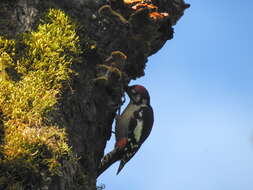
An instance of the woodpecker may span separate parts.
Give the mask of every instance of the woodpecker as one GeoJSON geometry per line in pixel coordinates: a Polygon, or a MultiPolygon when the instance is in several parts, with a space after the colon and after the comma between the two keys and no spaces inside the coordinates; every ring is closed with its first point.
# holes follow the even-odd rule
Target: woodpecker
{"type": "Polygon", "coordinates": [[[130,99],[130,101],[126,108],[121,115],[116,117],[116,124],[115,131],[116,141],[114,150],[109,153],[105,155],[100,164],[98,171],[98,177],[102,173],[111,165],[117,161],[121,161],[118,169],[117,174],[122,170],[124,166],[136,153],[147,138],[151,132],[154,120],[153,110],[150,104],[150,97],[148,92],[144,86],[138,85],[134,85],[126,88],[126,92],[130,99]]]}

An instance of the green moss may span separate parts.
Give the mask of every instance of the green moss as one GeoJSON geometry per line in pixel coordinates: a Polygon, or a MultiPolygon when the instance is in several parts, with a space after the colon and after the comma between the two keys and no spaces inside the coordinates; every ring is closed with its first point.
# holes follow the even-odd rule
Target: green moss
{"type": "Polygon", "coordinates": [[[6,69],[12,65],[13,65],[13,61],[12,57],[15,56],[15,42],[12,40],[8,40],[0,36],[0,81],[5,80],[6,80],[8,76],[7,77],[6,69]]]}
{"type": "Polygon", "coordinates": [[[40,175],[45,171],[50,175],[56,175],[61,173],[61,160],[68,160],[72,162],[76,161],[69,146],[65,131],[58,126],[47,117],[47,113],[55,110],[57,106],[58,98],[62,92],[65,83],[70,80],[74,73],[70,66],[75,62],[77,62],[81,52],[79,44],[79,39],[76,33],[76,27],[69,18],[61,10],[50,9],[47,14],[46,18],[38,26],[37,30],[23,35],[21,41],[16,41],[16,43],[23,44],[24,48],[21,53],[16,53],[15,46],[15,41],[0,37],[0,77],[0,112],[2,116],[2,131],[4,131],[3,142],[0,148],[0,169],[1,173],[0,180],[0,188],[6,186],[10,189],[20,189],[25,188],[24,184],[34,183],[28,178],[36,178],[35,183],[44,178],[40,175]],[[5,71],[9,67],[13,67],[20,76],[19,81],[13,81],[5,71]]]}

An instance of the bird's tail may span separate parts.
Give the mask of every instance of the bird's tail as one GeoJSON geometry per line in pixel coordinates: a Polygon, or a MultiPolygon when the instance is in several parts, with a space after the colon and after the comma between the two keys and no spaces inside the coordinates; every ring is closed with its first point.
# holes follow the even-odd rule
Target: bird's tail
{"type": "Polygon", "coordinates": [[[117,171],[117,176],[123,168],[126,163],[124,160],[121,160],[119,167],[117,171]]]}
{"type": "Polygon", "coordinates": [[[105,155],[102,159],[98,168],[97,173],[97,177],[99,176],[108,168],[114,163],[120,159],[120,152],[118,148],[115,148],[115,149],[105,155]]]}

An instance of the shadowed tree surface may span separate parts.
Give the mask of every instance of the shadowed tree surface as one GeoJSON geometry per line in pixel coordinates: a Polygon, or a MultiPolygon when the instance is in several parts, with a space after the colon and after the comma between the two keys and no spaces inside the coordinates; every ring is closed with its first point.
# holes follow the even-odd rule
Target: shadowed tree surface
{"type": "Polygon", "coordinates": [[[97,168],[103,155],[106,142],[111,136],[112,123],[116,113],[122,102],[123,90],[130,80],[143,76],[147,58],[159,50],[165,42],[173,37],[173,26],[183,14],[184,10],[189,6],[182,1],[162,0],[148,0],[144,1],[136,0],[113,1],[97,0],[76,0],[72,1],[48,0],[43,1],[33,0],[13,0],[0,2],[0,93],[0,189],[84,189],[91,190],[96,189],[97,168]]]}

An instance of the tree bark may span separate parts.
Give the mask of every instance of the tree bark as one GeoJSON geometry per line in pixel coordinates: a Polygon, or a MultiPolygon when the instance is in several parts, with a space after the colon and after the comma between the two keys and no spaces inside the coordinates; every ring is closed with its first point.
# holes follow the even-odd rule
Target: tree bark
{"type": "MultiPolygon", "coordinates": [[[[63,161],[63,171],[61,175],[53,175],[45,188],[52,190],[57,189],[83,189],[92,190],[96,189],[96,171],[100,161],[103,156],[106,143],[111,138],[111,133],[113,120],[118,109],[122,102],[123,88],[130,80],[135,79],[144,75],[144,71],[148,56],[154,54],[164,45],[167,40],[172,39],[173,35],[173,26],[183,14],[188,5],[180,0],[151,0],[142,5],[135,3],[123,3],[119,1],[93,0],[19,0],[0,0],[0,36],[4,36],[11,39],[17,39],[21,33],[29,32],[36,29],[40,20],[49,8],[61,9],[75,21],[77,25],[77,32],[80,38],[81,48],[84,50],[81,56],[82,63],[73,64],[73,68],[78,74],[72,77],[72,82],[68,84],[69,88],[65,88],[58,101],[59,101],[56,111],[51,113],[52,120],[67,131],[69,143],[73,151],[79,159],[75,166],[63,161]],[[125,79],[118,79],[110,81],[105,84],[97,84],[95,79],[100,76],[98,72],[98,66],[103,64],[112,66],[104,60],[109,60],[111,55],[114,51],[118,51],[126,56],[126,61],[119,70],[120,74],[125,79]],[[79,186],[75,185],[75,180],[81,172],[85,176],[85,183],[79,186]],[[146,5],[157,7],[152,9],[146,5]]],[[[24,189],[33,189],[29,185],[24,189]]]]}

